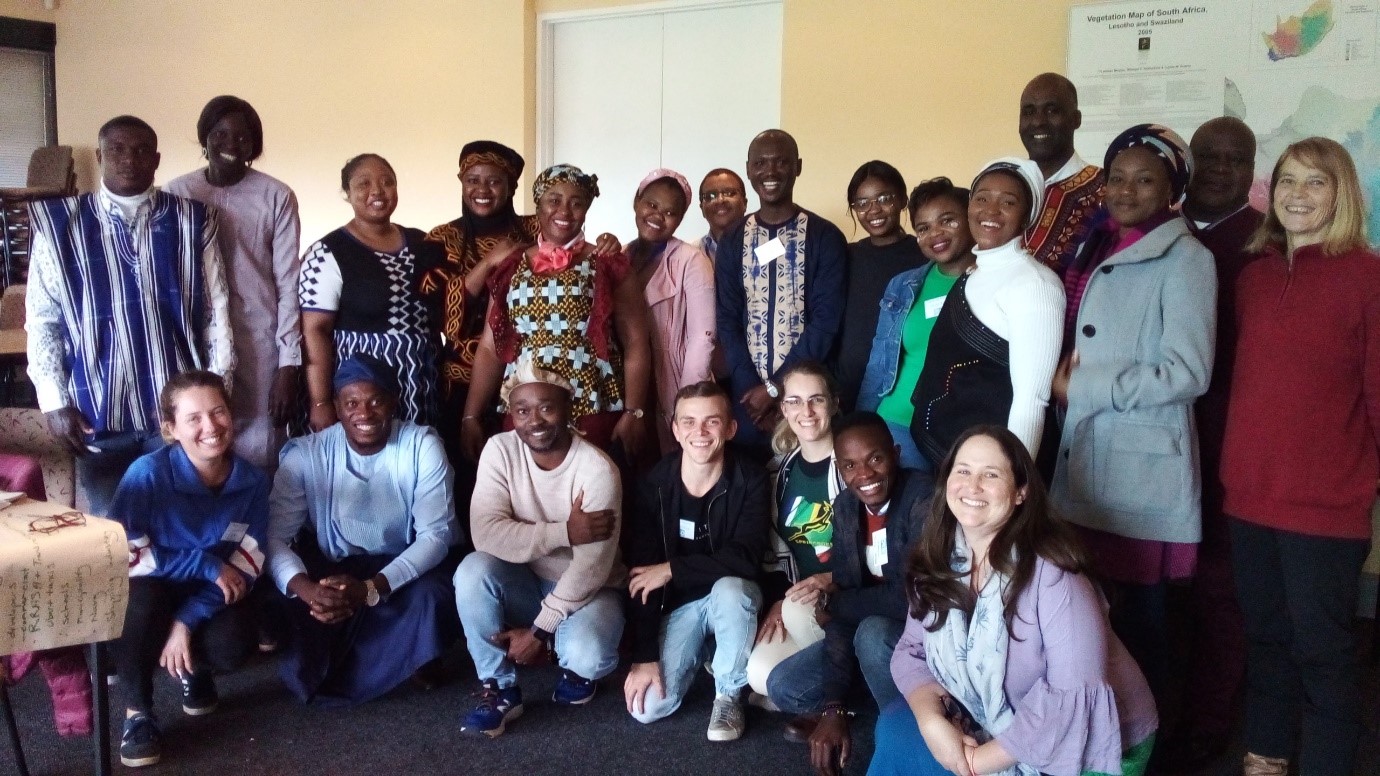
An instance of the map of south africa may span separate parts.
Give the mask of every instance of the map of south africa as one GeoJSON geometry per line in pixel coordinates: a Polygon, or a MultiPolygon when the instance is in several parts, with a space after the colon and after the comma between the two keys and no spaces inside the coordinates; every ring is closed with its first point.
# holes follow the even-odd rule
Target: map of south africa
{"type": "Polygon", "coordinates": [[[1331,32],[1335,24],[1333,13],[1333,0],[1315,0],[1301,15],[1282,20],[1276,17],[1276,30],[1272,33],[1263,33],[1269,59],[1274,61],[1307,55],[1331,32]]]}

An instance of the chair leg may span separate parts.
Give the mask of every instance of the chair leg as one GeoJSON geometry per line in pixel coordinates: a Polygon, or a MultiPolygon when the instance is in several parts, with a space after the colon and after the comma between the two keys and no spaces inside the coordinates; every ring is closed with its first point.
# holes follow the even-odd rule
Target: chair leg
{"type": "Polygon", "coordinates": [[[89,655],[92,689],[94,741],[96,770],[99,776],[111,776],[110,728],[107,679],[106,679],[104,643],[99,642],[89,644],[89,655]]]}
{"type": "Polygon", "coordinates": [[[0,716],[3,716],[6,729],[14,756],[14,760],[18,776],[29,776],[28,770],[18,730],[11,703],[4,682],[0,679],[0,716]]]}

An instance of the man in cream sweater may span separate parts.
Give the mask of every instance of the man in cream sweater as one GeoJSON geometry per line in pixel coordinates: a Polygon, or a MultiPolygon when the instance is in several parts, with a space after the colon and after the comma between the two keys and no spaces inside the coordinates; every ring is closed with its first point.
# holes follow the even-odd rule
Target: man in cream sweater
{"type": "Polygon", "coordinates": [[[621,588],[627,576],[618,556],[621,491],[619,473],[607,455],[572,432],[569,422],[571,388],[566,379],[523,360],[502,388],[501,398],[506,404],[515,429],[490,438],[480,458],[470,513],[475,551],[464,559],[454,576],[458,610],[470,653],[483,686],[478,704],[464,718],[461,730],[497,737],[523,712],[521,692],[516,682],[516,666],[539,662],[554,649],[563,672],[551,699],[558,704],[579,705],[592,700],[598,680],[616,669],[617,648],[624,626],[621,588]]]}

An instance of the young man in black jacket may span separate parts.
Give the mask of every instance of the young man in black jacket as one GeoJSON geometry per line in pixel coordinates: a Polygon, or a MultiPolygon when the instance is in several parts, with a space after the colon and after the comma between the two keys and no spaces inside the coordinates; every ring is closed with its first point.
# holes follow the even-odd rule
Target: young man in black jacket
{"type": "Polygon", "coordinates": [[[630,608],[633,664],[624,686],[628,711],[645,724],[666,717],[678,708],[702,660],[708,638],[715,639],[711,666],[717,690],[707,734],[710,741],[737,740],[745,727],[740,696],[746,681],[746,664],[755,636],[761,593],[755,580],[766,549],[770,518],[770,484],[764,469],[725,447],[736,431],[730,399],[716,383],[706,381],[682,389],[677,395],[672,428],[681,449],[660,461],[639,486],[635,510],[627,517],[630,608]]]}

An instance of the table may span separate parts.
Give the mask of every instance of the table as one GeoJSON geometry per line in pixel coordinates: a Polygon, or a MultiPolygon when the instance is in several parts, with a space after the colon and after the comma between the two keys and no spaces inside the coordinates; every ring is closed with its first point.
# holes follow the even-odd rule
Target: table
{"type": "MultiPolygon", "coordinates": [[[[128,546],[125,532],[118,522],[86,515],[59,504],[24,498],[0,510],[0,655],[75,645],[88,645],[93,697],[93,734],[96,772],[102,776],[110,773],[109,715],[102,643],[120,636],[128,598],[128,546]]],[[[21,776],[26,770],[15,724],[6,701],[4,714],[21,776]]]]}
{"type": "Polygon", "coordinates": [[[27,344],[27,332],[21,328],[16,329],[0,329],[0,357],[9,358],[22,358],[26,356],[27,344]]]}
{"type": "Polygon", "coordinates": [[[25,365],[27,358],[27,332],[21,328],[16,329],[0,329],[0,406],[12,406],[14,402],[14,370],[25,365]]]}

